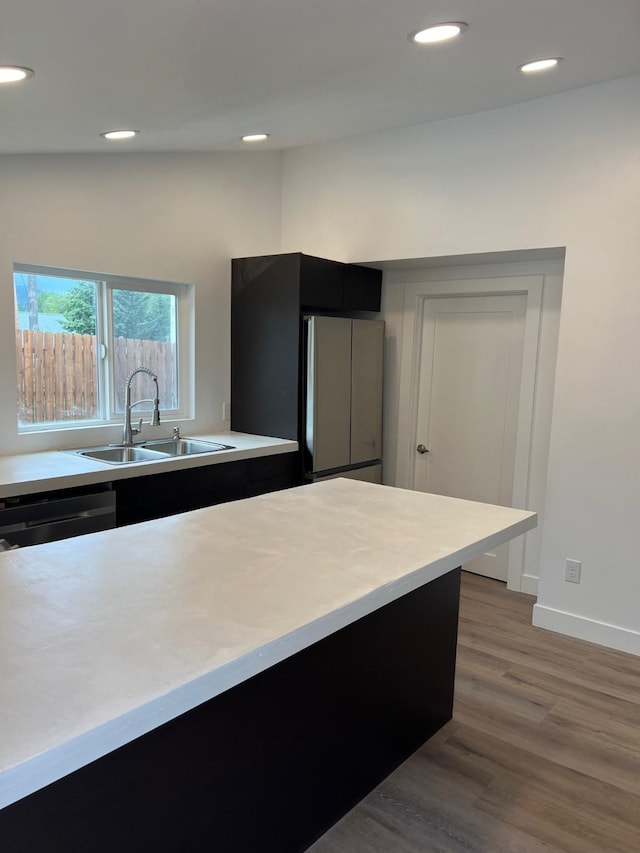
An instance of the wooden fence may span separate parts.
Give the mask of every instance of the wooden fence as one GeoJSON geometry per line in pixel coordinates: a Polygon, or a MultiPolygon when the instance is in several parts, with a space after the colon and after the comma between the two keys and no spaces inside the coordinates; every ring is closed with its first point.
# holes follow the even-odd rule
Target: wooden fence
{"type": "MultiPolygon", "coordinates": [[[[31,424],[95,419],[99,417],[98,374],[95,336],[66,333],[16,330],[16,353],[18,373],[18,414],[20,423],[31,424]]],[[[116,393],[116,415],[124,411],[124,388],[129,372],[139,366],[149,367],[158,377],[161,409],[176,409],[177,403],[175,344],[166,342],[117,338],[114,342],[113,364],[116,393]]],[[[153,397],[155,387],[148,376],[137,375],[132,382],[132,400],[153,397]]]]}

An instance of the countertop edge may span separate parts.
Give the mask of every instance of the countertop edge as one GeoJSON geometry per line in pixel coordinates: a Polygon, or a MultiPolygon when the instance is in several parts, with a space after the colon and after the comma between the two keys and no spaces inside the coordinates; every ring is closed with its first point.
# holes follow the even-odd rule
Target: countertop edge
{"type": "Polygon", "coordinates": [[[232,449],[188,456],[168,457],[160,460],[113,465],[83,458],[65,450],[42,451],[38,453],[9,456],[0,456],[0,499],[15,497],[47,491],[78,487],[180,470],[188,469],[298,451],[297,441],[264,436],[229,432],[189,435],[190,438],[226,444],[236,443],[232,449]],[[60,472],[38,475],[30,473],[30,468],[36,468],[40,463],[44,468],[52,466],[58,467],[60,472]]]}

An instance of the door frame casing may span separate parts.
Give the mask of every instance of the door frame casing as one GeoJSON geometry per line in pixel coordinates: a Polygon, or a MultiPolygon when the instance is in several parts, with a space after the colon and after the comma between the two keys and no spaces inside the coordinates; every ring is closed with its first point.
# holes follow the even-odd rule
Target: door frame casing
{"type": "MultiPolygon", "coordinates": [[[[513,506],[542,510],[539,481],[545,479],[547,443],[543,440],[534,441],[536,385],[540,378],[538,372],[545,276],[555,276],[561,280],[562,264],[509,264],[480,267],[405,270],[388,274],[386,283],[392,286],[404,284],[404,298],[397,329],[401,337],[399,350],[398,399],[404,404],[398,405],[395,485],[412,489],[417,427],[418,392],[424,308],[426,300],[434,298],[518,294],[526,295],[524,342],[513,485],[513,506]],[[532,470],[545,469],[536,478],[536,506],[532,507],[532,470]]],[[[533,535],[541,538],[539,530],[511,542],[507,584],[509,589],[537,594],[538,560],[539,547],[526,548],[533,535]]],[[[553,386],[553,372],[546,368],[542,379],[553,386]]],[[[556,309],[559,315],[559,291],[556,309]]],[[[545,423],[547,433],[551,424],[545,423]]],[[[552,354],[555,363],[555,348],[552,354]]]]}

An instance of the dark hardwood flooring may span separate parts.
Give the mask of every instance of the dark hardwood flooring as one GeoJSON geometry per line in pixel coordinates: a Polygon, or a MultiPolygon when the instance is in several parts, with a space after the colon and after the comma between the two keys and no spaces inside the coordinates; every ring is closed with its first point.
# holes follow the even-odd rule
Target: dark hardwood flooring
{"type": "Polygon", "coordinates": [[[459,853],[637,853],[640,849],[640,658],[531,627],[532,597],[507,591],[502,583],[463,573],[454,719],[309,849],[314,853],[459,853]]]}

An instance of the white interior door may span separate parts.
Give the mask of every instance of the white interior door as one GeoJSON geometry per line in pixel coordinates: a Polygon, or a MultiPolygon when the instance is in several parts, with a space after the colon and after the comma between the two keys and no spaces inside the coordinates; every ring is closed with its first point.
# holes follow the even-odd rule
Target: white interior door
{"type": "MultiPolygon", "coordinates": [[[[522,359],[525,325],[526,296],[507,294],[432,298],[424,301],[419,371],[416,442],[425,451],[415,453],[414,487],[423,491],[508,506],[512,501],[522,359]]],[[[508,544],[464,565],[465,570],[506,581],[508,566],[508,544]]]]}

